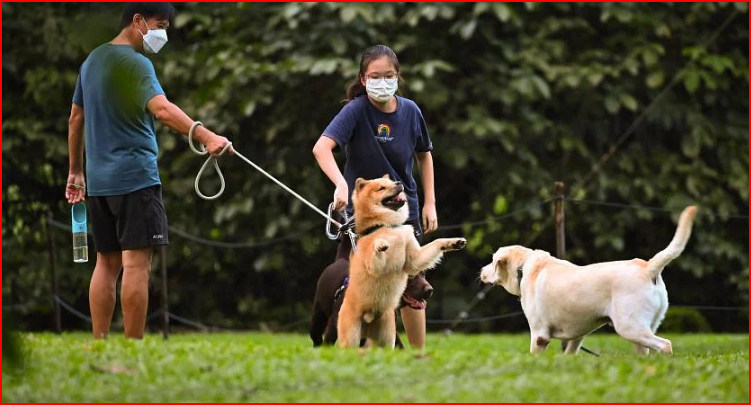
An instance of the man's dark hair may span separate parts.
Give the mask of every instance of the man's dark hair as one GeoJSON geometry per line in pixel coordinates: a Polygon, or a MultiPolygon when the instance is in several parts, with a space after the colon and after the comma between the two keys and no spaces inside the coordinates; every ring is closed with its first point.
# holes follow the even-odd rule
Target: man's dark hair
{"type": "Polygon", "coordinates": [[[159,19],[165,19],[171,22],[175,13],[174,7],[168,2],[133,2],[131,3],[127,3],[123,12],[121,21],[120,30],[121,30],[130,25],[135,14],[141,14],[146,19],[156,17],[159,19]]]}

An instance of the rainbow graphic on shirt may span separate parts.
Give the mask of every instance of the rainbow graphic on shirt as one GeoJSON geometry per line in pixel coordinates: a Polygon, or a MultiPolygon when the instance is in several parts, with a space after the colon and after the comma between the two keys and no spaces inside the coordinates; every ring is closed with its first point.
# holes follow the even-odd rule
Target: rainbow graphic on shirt
{"type": "Polygon", "coordinates": [[[392,138],[390,134],[391,133],[391,129],[390,125],[386,123],[382,123],[377,126],[377,130],[376,139],[380,142],[384,143],[393,140],[393,136],[392,138]]]}
{"type": "Polygon", "coordinates": [[[390,136],[391,127],[388,124],[384,123],[377,126],[377,134],[380,136],[386,136],[386,137],[390,136]]]}

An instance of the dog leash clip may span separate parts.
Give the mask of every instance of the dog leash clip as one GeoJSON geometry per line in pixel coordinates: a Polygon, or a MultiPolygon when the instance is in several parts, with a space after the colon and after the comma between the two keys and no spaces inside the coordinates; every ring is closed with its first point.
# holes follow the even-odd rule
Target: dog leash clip
{"type": "Polygon", "coordinates": [[[341,214],[343,218],[343,223],[336,232],[333,229],[334,222],[333,217],[334,211],[334,204],[333,202],[329,204],[327,211],[327,219],[325,227],[325,233],[328,239],[333,241],[341,239],[345,233],[350,239],[352,250],[354,252],[356,251],[357,235],[352,230],[354,223],[354,218],[349,218],[345,210],[341,214]]]}

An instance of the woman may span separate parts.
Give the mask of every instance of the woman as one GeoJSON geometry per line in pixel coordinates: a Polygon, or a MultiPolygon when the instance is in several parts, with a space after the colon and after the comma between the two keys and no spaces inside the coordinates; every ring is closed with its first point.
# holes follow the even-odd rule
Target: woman
{"type": "MultiPolygon", "coordinates": [[[[358,77],[348,86],[346,104],[325,130],[314,147],[313,152],[319,165],[335,186],[334,203],[337,210],[345,208],[352,215],[350,193],[358,176],[368,179],[378,178],[388,173],[392,179],[403,182],[408,199],[410,213],[408,223],[414,227],[416,236],[437,230],[438,225],[435,201],[433,164],[431,152],[433,148],[422,113],[416,104],[411,100],[395,95],[400,77],[399,63],[396,55],[388,46],[377,45],[366,50],[361,56],[358,77]],[[424,192],[421,227],[416,183],[412,175],[413,161],[417,160],[424,192]],[[346,162],[343,176],[336,163],[332,152],[341,148],[346,150],[346,162]]],[[[410,345],[421,350],[425,344],[425,302],[405,297],[407,306],[401,308],[401,315],[410,345]]],[[[340,246],[347,254],[351,247],[348,240],[344,240],[340,246]]]]}

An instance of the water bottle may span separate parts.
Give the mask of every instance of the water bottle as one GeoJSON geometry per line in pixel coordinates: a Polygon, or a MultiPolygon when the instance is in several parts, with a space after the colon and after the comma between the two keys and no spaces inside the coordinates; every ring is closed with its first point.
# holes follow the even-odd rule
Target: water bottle
{"type": "Polygon", "coordinates": [[[75,263],[83,263],[88,262],[88,250],[87,227],[87,213],[85,204],[82,201],[73,205],[71,209],[72,217],[73,250],[73,259],[75,263]]]}

